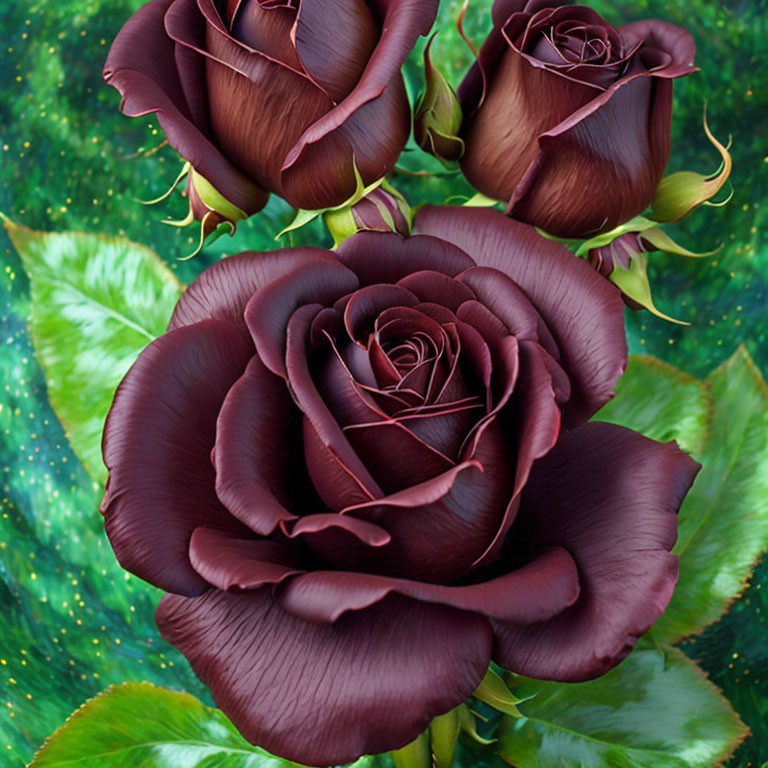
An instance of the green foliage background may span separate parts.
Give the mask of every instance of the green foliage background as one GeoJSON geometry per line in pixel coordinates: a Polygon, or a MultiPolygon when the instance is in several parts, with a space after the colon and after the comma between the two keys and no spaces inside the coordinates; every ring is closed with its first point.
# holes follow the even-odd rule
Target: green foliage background
{"type": "MultiPolygon", "coordinates": [[[[28,334],[29,286],[18,257],[5,236],[0,234],[0,592],[0,764],[14,767],[28,761],[38,745],[73,709],[111,683],[144,679],[210,699],[178,654],[159,639],[151,619],[157,592],[119,569],[103,534],[97,508],[100,494],[68,447],[62,428],[48,405],[46,382],[35,359],[28,334]]],[[[243,225],[234,240],[223,238],[192,262],[176,260],[193,249],[197,233],[162,226],[163,216],[184,217],[186,203],[176,195],[165,207],[144,209],[133,198],[154,198],[170,184],[181,166],[167,147],[146,158],[135,153],[157,146],[163,138],[152,118],[130,121],[118,113],[119,95],[101,82],[101,67],[112,37],[141,0],[5,0],[0,8],[0,210],[29,228],[123,234],[156,250],[185,283],[222,254],[245,248],[276,248],[272,235],[293,218],[287,205],[274,198],[264,212],[243,225]]],[[[671,0],[597,0],[592,4],[613,22],[655,16],[689,27],[697,39],[701,72],[677,84],[672,169],[714,170],[718,160],[700,128],[704,100],[715,135],[734,137],[733,201],[725,208],[702,208],[672,232],[683,245],[703,251],[722,243],[719,253],[702,262],[653,254],[650,273],[659,307],[693,326],[673,326],[643,313],[627,313],[632,351],[654,355],[701,379],[744,342],[762,372],[768,372],[766,293],[768,289],[768,70],[768,2],[764,0],[671,0]]],[[[724,618],[683,649],[699,660],[755,733],[729,763],[735,768],[760,765],[768,754],[768,567],[761,564],[750,587],[724,618]]],[[[452,25],[461,3],[443,0],[441,31],[433,50],[436,62],[456,85],[471,58],[452,25]]],[[[396,175],[393,182],[414,203],[470,193],[459,175],[439,175],[427,180],[396,175]]],[[[473,0],[467,19],[467,30],[478,43],[488,23],[489,0],[473,0]]],[[[408,81],[418,88],[420,59],[418,50],[407,64],[408,81]]],[[[401,165],[416,169],[428,162],[424,155],[408,150],[401,165]]],[[[328,243],[320,225],[291,237],[328,243]]]]}

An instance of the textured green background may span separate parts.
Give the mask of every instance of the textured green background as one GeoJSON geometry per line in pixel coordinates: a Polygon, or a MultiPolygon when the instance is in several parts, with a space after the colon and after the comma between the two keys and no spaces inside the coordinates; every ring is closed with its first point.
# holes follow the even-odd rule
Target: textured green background
{"type": "MultiPolygon", "coordinates": [[[[151,618],[157,592],[119,570],[104,537],[97,509],[99,493],[76,460],[47,401],[45,385],[27,336],[28,282],[7,239],[2,234],[0,286],[0,616],[0,765],[16,766],[30,759],[34,749],[75,707],[110,683],[145,679],[207,697],[178,654],[158,638],[151,618]]],[[[152,119],[127,120],[118,113],[119,96],[102,83],[100,72],[110,40],[140,0],[5,0],[0,7],[0,209],[18,222],[37,229],[120,233],[156,249],[185,282],[218,256],[244,247],[273,248],[272,233],[291,219],[291,211],[277,199],[241,229],[235,241],[224,238],[192,263],[176,260],[193,249],[194,232],[179,233],[159,223],[164,215],[184,216],[186,204],[177,196],[163,208],[144,209],[133,200],[158,195],[176,174],[179,164],[167,147],[148,158],[134,155],[163,139],[152,119]]],[[[744,342],[763,372],[768,372],[766,290],[768,286],[767,193],[768,187],[768,2],[761,0],[598,1],[593,4],[613,22],[655,16],[688,26],[698,40],[700,73],[677,84],[672,169],[714,170],[718,159],[699,128],[704,101],[708,100],[710,124],[718,137],[734,136],[734,201],[725,209],[702,209],[674,231],[681,243],[701,251],[724,244],[717,256],[697,262],[652,255],[652,279],[660,308],[693,324],[689,329],[670,325],[644,314],[628,314],[632,350],[655,355],[701,378],[744,342]]],[[[759,766],[768,756],[768,566],[758,566],[752,585],[725,618],[684,649],[702,663],[756,734],[732,759],[732,767],[759,766]]],[[[434,57],[456,84],[470,58],[452,26],[459,3],[443,0],[441,30],[434,57]]],[[[469,191],[459,176],[443,175],[427,180],[396,176],[395,183],[413,202],[438,201],[469,191]]],[[[478,41],[487,22],[488,0],[473,0],[466,27],[478,41]]],[[[410,150],[401,165],[417,169],[426,159],[410,150]]],[[[317,242],[325,235],[315,226],[297,236],[317,242]]],[[[409,79],[418,82],[418,54],[408,64],[409,79]]]]}

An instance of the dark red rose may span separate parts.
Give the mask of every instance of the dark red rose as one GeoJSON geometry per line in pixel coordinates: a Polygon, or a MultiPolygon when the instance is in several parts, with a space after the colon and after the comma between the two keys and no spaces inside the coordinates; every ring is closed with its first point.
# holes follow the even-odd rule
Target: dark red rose
{"type": "Polygon", "coordinates": [[[335,765],[402,746],[474,692],[491,661],[529,676],[578,681],[602,674],[622,659],[665,608],[676,581],[677,511],[698,467],[673,444],[657,443],[621,426],[586,421],[610,398],[627,356],[619,290],[561,245],[541,237],[531,228],[491,210],[425,207],[416,216],[413,237],[377,232],[356,233],[333,252],[309,248],[238,254],[209,267],[183,294],[166,334],[148,346],[120,385],[105,428],[104,454],[110,477],[102,508],[110,541],[123,566],[168,592],[155,615],[163,637],[182,651],[219,705],[249,740],[292,760],[313,765],[335,765]]]}
{"type": "Polygon", "coordinates": [[[508,202],[508,213],[561,237],[583,237],[613,228],[642,212],[650,203],[669,159],[673,79],[694,72],[695,43],[688,31],[658,20],[637,21],[615,28],[587,6],[567,4],[565,0],[496,0],[493,9],[493,29],[483,46],[478,60],[458,90],[465,110],[464,138],[467,150],[460,164],[468,180],[485,195],[508,202]]]}
{"type": "Polygon", "coordinates": [[[136,12],[116,38],[106,62],[104,76],[123,96],[122,108],[126,115],[139,116],[154,112],[173,148],[226,199],[249,215],[262,208],[272,191],[298,208],[319,209],[343,203],[356,191],[355,163],[367,184],[389,173],[406,142],[410,128],[410,109],[400,69],[419,35],[428,33],[437,12],[438,0],[152,0],[136,12]]]}

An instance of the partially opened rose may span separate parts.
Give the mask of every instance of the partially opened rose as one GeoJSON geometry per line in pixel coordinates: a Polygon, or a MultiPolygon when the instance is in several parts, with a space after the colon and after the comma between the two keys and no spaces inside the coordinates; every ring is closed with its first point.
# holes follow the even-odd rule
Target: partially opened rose
{"type": "Polygon", "coordinates": [[[419,35],[428,33],[437,12],[438,0],[152,0],[136,12],[116,37],[105,66],[105,78],[123,94],[122,111],[133,117],[155,112],[172,147],[229,202],[249,215],[263,207],[270,192],[277,193],[297,208],[318,209],[342,204],[356,191],[355,163],[367,184],[389,173],[409,136],[410,108],[400,69],[419,35]]]}
{"type": "Polygon", "coordinates": [[[102,507],[111,544],[124,567],[168,592],[155,615],[163,636],[182,651],[221,707],[248,739],[279,755],[308,765],[332,765],[402,746],[472,694],[492,660],[521,674],[567,681],[597,677],[619,662],[665,608],[677,579],[677,558],[670,554],[677,532],[677,511],[698,467],[673,444],[659,444],[621,426],[586,422],[611,396],[626,359],[622,301],[616,288],[562,246],[491,210],[426,207],[416,216],[414,237],[364,231],[346,240],[335,253],[311,247],[238,255],[209,267],[183,294],[165,335],[151,343],[122,381],[107,421],[103,450],[110,477],[102,507]]]}
{"type": "Polygon", "coordinates": [[[673,79],[694,72],[695,43],[688,31],[659,20],[637,21],[615,28],[591,8],[561,0],[496,0],[493,7],[493,29],[483,46],[478,60],[458,91],[465,111],[464,136],[467,150],[460,164],[468,180],[482,193],[508,203],[508,213],[561,237],[585,237],[614,228],[648,208],[669,159],[673,79]]]}

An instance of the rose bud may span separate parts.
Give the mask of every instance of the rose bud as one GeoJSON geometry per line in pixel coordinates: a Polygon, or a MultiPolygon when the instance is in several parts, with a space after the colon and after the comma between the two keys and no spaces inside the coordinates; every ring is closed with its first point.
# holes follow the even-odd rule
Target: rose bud
{"type": "Polygon", "coordinates": [[[350,0],[346,3],[314,0],[152,0],[135,13],[114,40],[103,75],[123,96],[122,109],[126,115],[141,116],[154,112],[172,147],[226,199],[249,215],[264,206],[269,193],[277,193],[296,208],[314,210],[337,206],[350,198],[356,189],[356,168],[367,186],[390,172],[409,136],[410,108],[400,68],[420,34],[427,34],[437,13],[438,0],[350,0]]]}
{"type": "Polygon", "coordinates": [[[699,258],[711,255],[716,252],[697,253],[680,246],[668,235],[652,221],[640,218],[637,220],[647,227],[639,231],[628,231],[603,245],[588,249],[587,260],[594,269],[617,286],[622,292],[622,297],[626,305],[633,310],[646,309],[657,316],[676,324],[689,325],[660,312],[653,301],[647,270],[648,259],[647,252],[660,251],[689,258],[699,258]]]}
{"type": "Polygon", "coordinates": [[[329,211],[324,216],[325,222],[334,239],[335,247],[357,231],[369,231],[396,232],[406,236],[410,234],[411,209],[404,197],[393,187],[385,182],[381,186],[372,191],[356,204],[336,211],[329,211]]]}
{"type": "Polygon", "coordinates": [[[215,262],[184,291],[166,332],[144,349],[118,388],[105,427],[103,446],[109,477],[101,508],[110,542],[122,566],[166,592],[155,615],[162,636],[184,654],[218,705],[248,740],[287,760],[316,766],[345,765],[364,755],[404,748],[473,694],[513,712],[516,700],[488,672],[491,661],[520,675],[572,682],[597,677],[617,665],[665,609],[677,581],[677,511],[699,467],[673,443],[659,443],[622,426],[590,420],[611,397],[628,352],[619,290],[566,248],[494,209],[428,207],[418,210],[410,237],[388,232],[357,232],[333,251],[310,247],[240,254],[215,262]]]}
{"type": "Polygon", "coordinates": [[[424,60],[425,86],[415,111],[414,124],[414,137],[418,145],[425,151],[446,163],[458,161],[464,152],[464,143],[459,134],[462,122],[462,110],[455,92],[437,67],[431,62],[430,51],[434,35],[425,47],[424,60]]]}
{"type": "Polygon", "coordinates": [[[507,202],[507,212],[558,237],[585,237],[612,229],[643,211],[650,204],[669,158],[673,79],[694,72],[695,43],[686,30],[657,20],[633,22],[615,28],[588,6],[536,0],[496,0],[493,7],[493,29],[459,90],[465,117],[466,152],[460,164],[467,179],[484,195],[507,202]]]}

